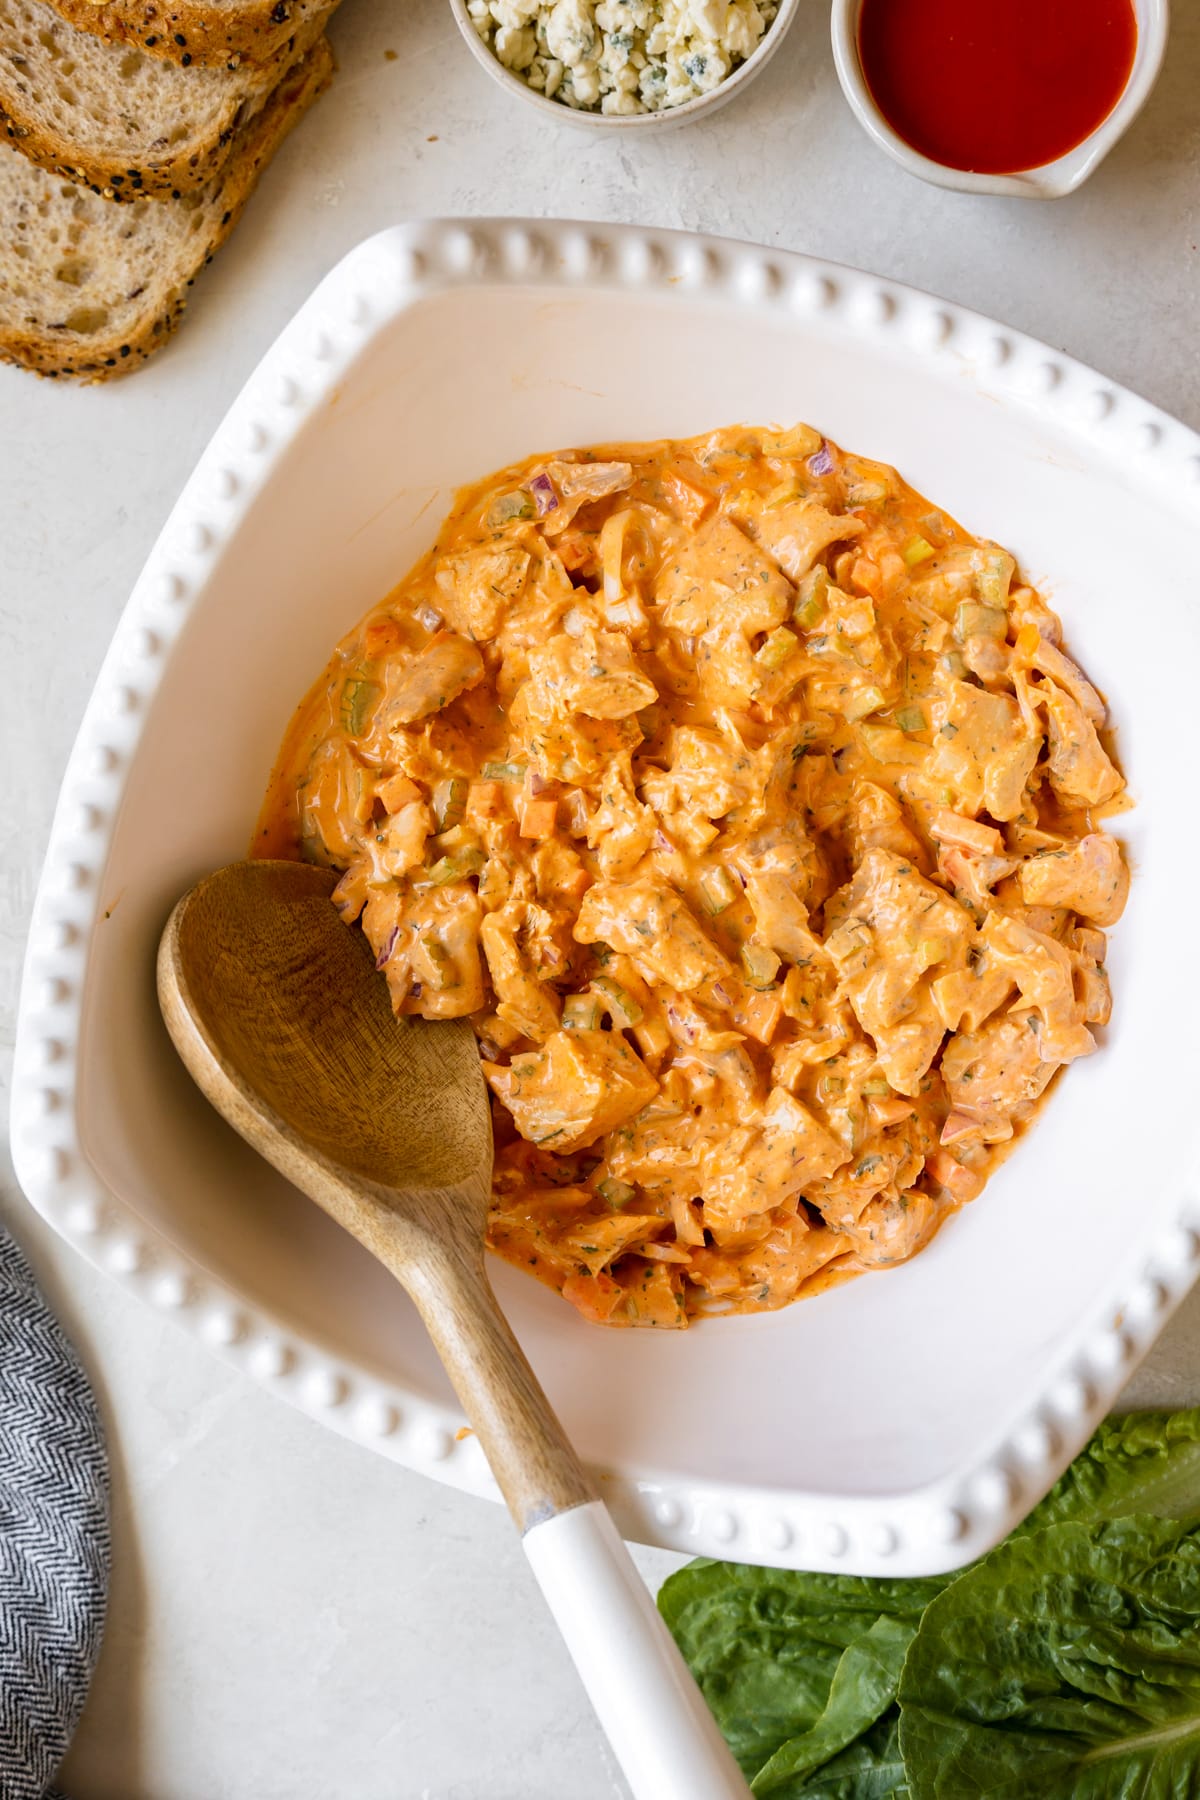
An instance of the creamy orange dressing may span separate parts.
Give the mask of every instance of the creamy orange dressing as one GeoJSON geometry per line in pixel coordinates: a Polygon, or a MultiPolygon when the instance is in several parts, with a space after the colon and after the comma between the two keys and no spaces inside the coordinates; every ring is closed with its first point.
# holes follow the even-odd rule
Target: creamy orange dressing
{"type": "Polygon", "coordinates": [[[602,1323],[682,1326],[703,1311],[772,1309],[835,1277],[899,1263],[926,1244],[949,1209],[975,1195],[1059,1068],[1096,1047],[1090,1027],[1109,1018],[1104,929],[1120,915],[1129,881],[1117,844],[1096,822],[1124,785],[1104,745],[1105,703],[1063,650],[1060,623],[999,547],[977,541],[882,465],[847,454],[803,425],[783,434],[736,428],[685,442],[619,446],[530,459],[463,491],[431,552],[341,645],[288,732],[256,839],[256,854],[305,856],[344,871],[335,897],[347,922],[362,921],[399,1013],[472,1018],[494,1099],[497,1152],[489,1244],[602,1323]]]}

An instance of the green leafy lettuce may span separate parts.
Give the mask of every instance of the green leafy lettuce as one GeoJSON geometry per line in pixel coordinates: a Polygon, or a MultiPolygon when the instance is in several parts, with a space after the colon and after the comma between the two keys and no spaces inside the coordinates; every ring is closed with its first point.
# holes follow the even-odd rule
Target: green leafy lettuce
{"type": "Polygon", "coordinates": [[[1132,1514],[1101,1525],[1061,1524],[1006,1542],[930,1603],[909,1651],[900,1687],[900,1746],[913,1800],[959,1800],[984,1793],[999,1800],[1090,1800],[1094,1797],[1167,1800],[1200,1792],[1200,1525],[1132,1514]]]}
{"type": "Polygon", "coordinates": [[[839,1726],[827,1717],[832,1699],[845,1734],[845,1681],[833,1692],[842,1657],[855,1649],[852,1667],[864,1671],[859,1723],[834,1747],[839,1750],[878,1718],[894,1697],[904,1656],[870,1634],[883,1620],[887,1629],[911,1638],[926,1604],[943,1588],[943,1580],[877,1580],[751,1567],[700,1559],[671,1576],[660,1591],[659,1606],[745,1774],[755,1779],[794,1742],[820,1731],[832,1743],[839,1726]],[[890,1655],[891,1692],[876,1706],[878,1682],[872,1654],[890,1655]]]}
{"type": "MultiPolygon", "coordinates": [[[[681,1569],[664,1584],[658,1603],[756,1794],[778,1800],[966,1800],[973,1794],[1003,1795],[1008,1800],[1073,1793],[1070,1782],[1095,1781],[1072,1764],[1066,1787],[1053,1787],[1042,1741],[971,1712],[970,1732],[1004,1738],[1012,1767],[985,1745],[956,1785],[937,1785],[938,1771],[966,1728],[951,1704],[956,1655],[934,1633],[966,1631],[956,1608],[983,1613],[994,1627],[978,1656],[967,1654],[962,1673],[1002,1694],[1018,1695],[1023,1671],[1040,1694],[1058,1694],[1067,1676],[1056,1660],[1038,1662],[1047,1629],[1067,1593],[1087,1584],[1080,1567],[1064,1575],[1062,1533],[1074,1531],[1072,1555],[1086,1559],[1080,1540],[1108,1572],[1107,1605],[1112,1599],[1113,1558],[1129,1560],[1130,1581],[1146,1586],[1134,1563],[1139,1540],[1150,1558],[1164,1528],[1189,1545],[1191,1533],[1157,1523],[1200,1515],[1200,1412],[1141,1414],[1108,1421],[1008,1543],[956,1577],[886,1580],[779,1571],[701,1560],[681,1569]],[[1018,1551],[1012,1595],[1029,1609],[1004,1637],[1006,1606],[989,1588],[996,1561],[1018,1551]],[[924,1699],[924,1671],[940,1670],[935,1693],[924,1699]]],[[[1140,1787],[1127,1759],[1144,1753],[1105,1738],[1095,1764],[1114,1785],[1078,1785],[1080,1794],[1129,1794],[1145,1800],[1200,1792],[1200,1739],[1187,1735],[1195,1693],[1181,1672],[1176,1694],[1164,1697],[1162,1718],[1145,1713],[1156,1733],[1167,1719],[1168,1741],[1189,1763],[1193,1785],[1140,1787]]],[[[1181,1625],[1186,1608],[1160,1627],[1200,1684],[1200,1657],[1181,1625]]],[[[1134,1630],[1136,1603],[1127,1596],[1126,1609],[1103,1642],[1110,1650],[1125,1625],[1134,1630]]],[[[1120,1686],[1119,1661],[1111,1677],[1120,1686]]]]}

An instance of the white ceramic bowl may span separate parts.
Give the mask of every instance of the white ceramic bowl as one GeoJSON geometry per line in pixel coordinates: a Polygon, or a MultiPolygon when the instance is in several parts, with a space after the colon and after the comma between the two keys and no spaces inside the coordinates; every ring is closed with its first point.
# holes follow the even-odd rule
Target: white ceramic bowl
{"type": "Polygon", "coordinates": [[[502,65],[476,32],[464,0],[450,0],[451,9],[461,34],[480,67],[508,93],[536,108],[547,122],[589,129],[654,132],[671,129],[702,117],[707,118],[744,91],[776,53],[797,15],[801,0],[778,0],[778,12],[752,54],[715,89],[677,106],[652,113],[613,115],[576,109],[533,90],[520,76],[502,65]]]}
{"type": "Polygon", "coordinates": [[[738,421],[813,421],[847,446],[893,463],[955,517],[1009,545],[1063,610],[1071,644],[1112,700],[1137,807],[1119,822],[1138,872],[1110,962],[1117,1010],[1103,1052],[1069,1070],[1037,1127],[985,1190],[914,1262],[771,1315],[709,1321],[683,1334],[601,1330],[516,1269],[493,1266],[503,1305],[628,1536],[696,1553],[875,1573],[932,1572],[985,1551],[1038,1496],[1080,1446],[1197,1271],[1195,974],[1186,940],[1200,868],[1188,734],[1200,635],[1190,576],[1200,515],[1200,438],[1098,375],[990,321],[882,280],[794,255],[682,234],[594,226],[475,221],[403,225],[361,245],[330,274],[271,349],[213,438],[164,528],[118,628],[68,766],[31,927],[14,1065],[13,1146],[18,1175],[33,1204],[83,1253],[278,1393],[383,1454],[475,1492],[495,1492],[409,1303],[368,1256],[254,1156],[208,1109],[172,1052],[154,1003],[154,948],[171,904],[199,875],[245,852],[275,751],[294,707],[342,635],[427,546],[457,484],[539,448],[690,433],[738,421]]]}
{"type": "Polygon", "coordinates": [[[1091,175],[1137,116],[1157,80],[1168,37],[1169,0],[1133,0],[1138,26],[1138,41],[1133,68],[1125,89],[1115,107],[1090,136],[1068,154],[1038,168],[1009,175],[984,174],[947,167],[916,151],[896,132],[876,104],[863,73],[858,50],[858,28],[863,0],[832,0],[831,27],[834,59],[842,89],[861,126],[880,148],[910,172],[935,185],[973,193],[1048,199],[1071,194],[1091,175]]]}

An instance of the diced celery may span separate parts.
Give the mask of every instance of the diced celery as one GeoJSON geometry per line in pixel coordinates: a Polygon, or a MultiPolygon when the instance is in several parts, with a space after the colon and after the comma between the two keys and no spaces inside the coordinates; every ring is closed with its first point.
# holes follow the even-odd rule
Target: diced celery
{"type": "Polygon", "coordinates": [[[449,953],[439,940],[431,937],[422,940],[425,952],[434,969],[435,985],[441,990],[457,985],[457,971],[449,953]]]}
{"type": "Polygon", "coordinates": [[[780,668],[792,658],[800,648],[799,642],[793,633],[785,627],[781,626],[771,632],[755,654],[756,660],[769,669],[774,670],[780,668]]]}
{"type": "Polygon", "coordinates": [[[533,517],[534,507],[530,494],[521,489],[500,496],[492,503],[488,513],[488,525],[494,527],[499,527],[515,519],[524,519],[533,517]]]}
{"type": "Polygon", "coordinates": [[[979,595],[984,604],[993,608],[1001,608],[1005,606],[1015,568],[1014,560],[1008,553],[994,545],[984,553],[981,567],[978,573],[976,583],[979,595]]]}
{"type": "Polygon", "coordinates": [[[955,649],[947,652],[941,657],[939,665],[943,671],[956,679],[964,679],[968,673],[966,664],[959,650],[955,649]]]}
{"type": "Polygon", "coordinates": [[[720,914],[740,896],[740,887],[721,864],[702,872],[699,882],[706,909],[713,916],[720,914]]]}
{"type": "Polygon", "coordinates": [[[459,778],[450,778],[436,783],[432,794],[434,816],[439,831],[452,829],[462,821],[465,811],[468,788],[468,782],[459,778]]]}
{"type": "Polygon", "coordinates": [[[600,1028],[601,1018],[601,1008],[599,1000],[593,995],[585,993],[568,995],[563,1002],[562,1021],[564,1029],[573,1030],[594,1030],[600,1028]]]}
{"type": "Polygon", "coordinates": [[[912,568],[927,560],[936,554],[934,547],[926,538],[918,535],[911,539],[906,545],[903,551],[903,558],[906,565],[912,568]]]}
{"type": "Polygon", "coordinates": [[[864,745],[871,755],[881,762],[901,763],[911,765],[919,765],[929,755],[926,747],[907,736],[896,726],[877,724],[868,721],[858,723],[857,729],[864,745]]]}
{"type": "Polygon", "coordinates": [[[476,848],[465,848],[460,851],[442,858],[425,872],[424,880],[426,885],[436,887],[477,874],[481,871],[486,860],[484,853],[476,848]]]}
{"type": "Polygon", "coordinates": [[[872,1098],[885,1098],[890,1097],[892,1090],[888,1080],[881,1078],[874,1078],[864,1083],[862,1091],[864,1096],[872,1098]]]}
{"type": "Polygon", "coordinates": [[[828,572],[823,565],[818,564],[803,577],[799,585],[796,601],[793,608],[793,620],[803,631],[810,631],[824,615],[828,590],[830,584],[828,572]]]}
{"type": "Polygon", "coordinates": [[[442,855],[449,855],[463,850],[480,848],[477,835],[471,827],[461,824],[436,834],[430,841],[442,855]]]}
{"type": "Polygon", "coordinates": [[[342,728],[348,735],[356,737],[360,735],[371,707],[380,691],[376,684],[359,673],[347,680],[342,690],[340,701],[340,721],[342,728]]]}
{"type": "Polygon", "coordinates": [[[636,1189],[631,1185],[612,1177],[605,1177],[597,1185],[597,1191],[612,1208],[619,1209],[629,1205],[636,1197],[636,1189]]]}
{"type": "Polygon", "coordinates": [[[779,956],[765,946],[747,942],[742,948],[741,958],[747,979],[754,988],[762,989],[770,986],[778,974],[781,965],[779,956]]]}
{"type": "Polygon", "coordinates": [[[849,697],[843,709],[844,717],[850,722],[855,722],[880,709],[885,702],[885,695],[876,687],[870,686],[849,697]]]}
{"type": "Polygon", "coordinates": [[[917,705],[908,705],[896,711],[895,717],[897,726],[905,733],[915,733],[926,729],[927,721],[923,709],[917,705]]]}
{"type": "Polygon", "coordinates": [[[643,1008],[618,982],[607,976],[601,975],[594,978],[592,986],[607,1006],[616,1024],[621,1028],[632,1027],[640,1021],[643,1015],[643,1008]]]}
{"type": "Polygon", "coordinates": [[[966,642],[970,637],[979,636],[1000,640],[1005,638],[1008,623],[1007,614],[1004,610],[972,602],[962,602],[957,609],[955,635],[960,642],[966,642]]]}
{"type": "Polygon", "coordinates": [[[848,473],[845,482],[846,506],[851,509],[881,505],[889,499],[892,490],[887,482],[876,478],[848,473]]]}
{"type": "Polygon", "coordinates": [[[498,761],[486,763],[481,771],[482,779],[491,781],[520,783],[524,781],[527,771],[524,763],[498,761]]]}
{"type": "Polygon", "coordinates": [[[762,452],[766,456],[796,459],[808,457],[819,450],[822,440],[820,434],[810,426],[800,423],[781,433],[763,435],[761,441],[762,452]]]}
{"type": "Polygon", "coordinates": [[[799,497],[800,489],[797,483],[793,480],[782,484],[771,492],[762,503],[765,508],[775,508],[799,497]]]}

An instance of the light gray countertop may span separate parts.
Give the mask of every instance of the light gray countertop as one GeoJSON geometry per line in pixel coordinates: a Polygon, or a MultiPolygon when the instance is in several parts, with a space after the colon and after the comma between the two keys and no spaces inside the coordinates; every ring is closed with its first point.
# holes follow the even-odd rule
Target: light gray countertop
{"type": "MultiPolygon", "coordinates": [[[[199,284],[178,343],[127,383],[79,391],[0,368],[0,651],[5,800],[0,817],[0,1043],[6,1077],[25,928],[58,783],[85,700],[125,597],[176,493],[244,377],[319,276],[358,239],[404,216],[496,213],[620,220],[699,229],[815,252],[926,287],[1046,339],[1200,427],[1197,289],[1200,264],[1200,11],[1180,4],[1163,77],[1141,120],[1077,197],[1050,204],[975,199],[922,186],[875,152],[849,116],[833,76],[824,5],[809,0],[786,46],[750,92],[711,122],[643,140],[551,129],[489,84],[459,41],[445,0],[348,0],[333,29],[342,69],[332,91],[278,156],[234,239],[199,284]]],[[[408,1474],[282,1407],[79,1261],[24,1206],[5,1163],[0,1205],[86,1358],[108,1419],[115,1478],[115,1565],[109,1629],[98,1679],[62,1779],[76,1800],[613,1800],[624,1791],[501,1511],[408,1474]]],[[[1129,1390],[1137,1404],[1200,1401],[1200,1294],[1179,1315],[1129,1390]]],[[[674,1559],[645,1552],[642,1565],[655,1577],[674,1559]]]]}

